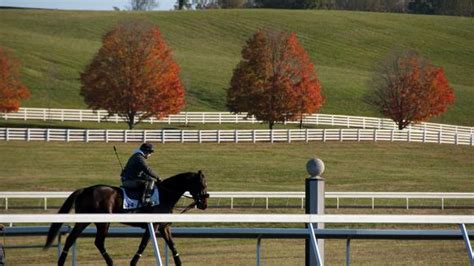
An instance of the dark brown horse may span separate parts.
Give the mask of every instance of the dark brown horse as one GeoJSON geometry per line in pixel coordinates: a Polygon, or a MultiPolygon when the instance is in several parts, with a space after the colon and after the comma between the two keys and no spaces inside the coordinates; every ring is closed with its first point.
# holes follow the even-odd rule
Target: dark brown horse
{"type": "MultiPolygon", "coordinates": [[[[202,210],[207,209],[207,200],[209,196],[207,192],[207,183],[204,175],[200,171],[197,173],[190,172],[176,175],[165,180],[158,185],[160,193],[159,196],[160,202],[159,206],[138,209],[131,212],[136,213],[172,213],[174,206],[185,192],[190,192],[194,201],[193,205],[202,210]]],[[[121,188],[104,185],[98,185],[79,189],[71,194],[60,208],[59,213],[69,213],[74,204],[76,213],[128,213],[132,211],[123,210],[123,197],[121,188]]],[[[95,244],[108,265],[113,265],[113,261],[107,253],[104,243],[109,229],[109,223],[96,223],[97,231],[95,240],[95,244]]],[[[66,240],[65,244],[60,257],[58,261],[58,265],[64,265],[68,251],[80,234],[91,223],[76,223],[66,240]]],[[[158,226],[158,230],[172,252],[174,260],[176,265],[181,265],[180,259],[172,238],[171,231],[169,223],[154,224],[155,230],[158,226]]],[[[148,243],[150,238],[148,227],[144,224],[129,224],[127,225],[141,227],[145,229],[141,242],[137,251],[129,264],[136,265],[148,243]]],[[[49,230],[45,246],[45,248],[49,248],[55,239],[62,224],[60,223],[53,223],[49,230]]]]}

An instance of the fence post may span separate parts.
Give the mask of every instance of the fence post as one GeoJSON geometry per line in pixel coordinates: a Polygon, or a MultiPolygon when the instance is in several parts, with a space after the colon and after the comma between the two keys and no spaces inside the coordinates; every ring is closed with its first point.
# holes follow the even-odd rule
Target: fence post
{"type": "Polygon", "coordinates": [[[142,132],[142,141],[145,142],[147,141],[147,132],[148,131],[144,130],[142,132]]]}
{"type": "MultiPolygon", "coordinates": [[[[324,165],[323,161],[317,158],[313,158],[308,161],[306,165],[307,171],[310,176],[305,181],[306,207],[305,214],[324,214],[325,200],[324,193],[325,195],[325,180],[320,176],[324,171],[324,165]]],[[[306,250],[305,255],[305,266],[314,265],[324,265],[324,239],[317,240],[318,245],[321,259],[320,262],[312,251],[311,253],[311,239],[305,239],[305,246],[306,250]]],[[[318,223],[316,226],[317,229],[324,229],[324,223],[318,223]]]]}
{"type": "Polygon", "coordinates": [[[100,119],[100,110],[97,110],[97,122],[100,123],[101,122],[100,119]]]}
{"type": "Polygon", "coordinates": [[[109,141],[109,131],[107,128],[105,131],[105,138],[107,144],[109,141]]]}
{"type": "Polygon", "coordinates": [[[89,131],[87,128],[85,131],[85,141],[88,142],[89,142],[89,131]]]}
{"type": "Polygon", "coordinates": [[[287,129],[287,137],[288,143],[291,143],[291,133],[290,129],[287,129]]]}
{"type": "Polygon", "coordinates": [[[323,129],[323,137],[322,135],[323,142],[326,142],[326,129],[323,129]]]}
{"type": "Polygon", "coordinates": [[[128,131],[129,130],[124,130],[124,142],[127,143],[128,141],[127,137],[128,131]]]}
{"type": "MultiPolygon", "coordinates": [[[[181,130],[180,135],[181,143],[184,143],[184,130],[181,130]]],[[[186,120],[187,122],[187,117],[186,120]]]]}
{"type": "Polygon", "coordinates": [[[70,136],[70,129],[67,129],[66,132],[66,142],[69,142],[70,136]]]}
{"type": "Polygon", "coordinates": [[[238,143],[239,139],[238,141],[238,131],[236,128],[234,131],[234,139],[235,143],[238,143]]]}
{"type": "Polygon", "coordinates": [[[273,129],[271,129],[270,132],[270,140],[272,144],[274,141],[273,129]]]}
{"type": "Polygon", "coordinates": [[[438,133],[438,144],[441,144],[442,143],[441,139],[442,137],[442,133],[440,130],[438,133]]]}
{"type": "Polygon", "coordinates": [[[27,108],[23,108],[24,112],[24,118],[25,122],[27,119],[27,115],[28,111],[27,112],[28,109],[27,108]]]}
{"type": "Polygon", "coordinates": [[[6,128],[5,131],[5,140],[8,141],[9,141],[9,128],[6,128]]]}
{"type": "Polygon", "coordinates": [[[256,132],[254,128],[252,131],[252,139],[253,143],[256,143],[256,132]]]}
{"type": "Polygon", "coordinates": [[[343,130],[341,129],[339,129],[339,137],[341,143],[343,140],[343,130]]]}
{"type": "Polygon", "coordinates": [[[164,128],[162,131],[161,137],[162,135],[162,143],[165,143],[166,141],[166,133],[165,135],[166,130],[164,128]]]}
{"type": "Polygon", "coordinates": [[[201,130],[199,130],[198,133],[198,139],[199,143],[203,143],[202,142],[201,130]]]}
{"type": "Polygon", "coordinates": [[[46,141],[49,142],[50,140],[50,131],[49,127],[46,131],[46,141]]]}
{"type": "Polygon", "coordinates": [[[308,133],[308,128],[306,128],[305,131],[305,142],[308,143],[309,142],[308,133]]]}
{"type": "Polygon", "coordinates": [[[27,133],[26,140],[29,141],[30,141],[30,128],[27,128],[27,132],[25,133],[27,133]]]}
{"type": "Polygon", "coordinates": [[[220,134],[220,130],[217,130],[217,143],[220,143],[221,141],[220,136],[221,138],[220,134]]]}

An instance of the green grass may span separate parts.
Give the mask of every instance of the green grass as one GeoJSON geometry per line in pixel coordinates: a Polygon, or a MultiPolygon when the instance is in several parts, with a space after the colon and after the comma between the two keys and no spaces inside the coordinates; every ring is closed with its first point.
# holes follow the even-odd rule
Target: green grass
{"type": "MultiPolygon", "coordinates": [[[[187,171],[203,170],[207,177],[210,191],[304,191],[305,165],[308,158],[315,156],[322,158],[326,165],[326,191],[433,191],[466,192],[474,190],[472,179],[474,152],[471,147],[447,145],[404,143],[368,143],[313,142],[308,144],[303,143],[215,144],[157,144],[156,152],[149,160],[151,166],[164,177],[187,171]]],[[[123,162],[137,143],[84,143],[0,142],[0,191],[65,191],[100,183],[119,185],[119,167],[111,146],[116,145],[123,162]]],[[[467,262],[466,252],[462,241],[380,241],[352,240],[351,263],[379,265],[389,260],[401,265],[463,264],[467,262]],[[396,254],[405,254],[401,258],[396,254]]],[[[230,265],[246,265],[255,263],[255,240],[203,239],[175,239],[184,263],[191,265],[222,265],[223,259],[230,265]]],[[[304,256],[304,242],[300,240],[273,240],[263,239],[262,244],[262,263],[272,265],[302,265],[304,256]]],[[[472,209],[414,209],[392,208],[338,209],[328,208],[326,213],[362,214],[472,214],[472,209]]],[[[9,249],[6,254],[10,265],[50,265],[55,263],[56,249],[45,252],[29,249],[9,249]]],[[[138,239],[117,238],[106,241],[109,252],[118,265],[127,265],[138,244],[138,239]]],[[[98,265],[102,261],[90,238],[80,238],[79,243],[78,260],[81,265],[98,265]]],[[[344,263],[345,240],[327,240],[326,245],[326,264],[339,265],[344,263]]],[[[205,213],[303,213],[300,208],[261,209],[245,208],[229,209],[208,209],[205,213]]],[[[10,236],[4,240],[7,245],[30,243],[42,244],[45,237],[16,238],[10,236]]],[[[12,209],[7,213],[43,213],[40,201],[24,203],[38,207],[34,210],[12,209]]],[[[394,225],[351,225],[350,228],[401,228],[394,225]]],[[[147,248],[142,264],[146,265],[154,263],[151,246],[147,248]]],[[[272,225],[233,224],[224,226],[242,227],[261,226],[267,227],[272,225]]],[[[419,226],[407,225],[402,228],[441,228],[436,226],[419,226]]],[[[346,227],[349,225],[328,225],[327,227],[346,227]]],[[[356,202],[356,204],[371,204],[366,202],[356,202]]],[[[15,201],[11,206],[23,203],[15,201]]],[[[51,207],[50,214],[56,210],[51,207]]]]}
{"type": "MultiPolygon", "coordinates": [[[[376,142],[315,142],[305,143],[212,144],[179,144],[175,143],[157,144],[156,152],[149,161],[151,165],[164,178],[181,172],[203,170],[209,180],[209,191],[304,191],[304,180],[307,176],[305,168],[306,161],[313,156],[319,156],[326,164],[327,191],[415,191],[466,192],[473,191],[472,173],[474,173],[474,150],[470,147],[450,145],[376,142]]],[[[108,143],[12,142],[0,142],[0,180],[0,191],[30,190],[70,190],[99,183],[118,185],[120,168],[111,146],[116,145],[123,163],[138,143],[108,143]]]]}
{"type": "Polygon", "coordinates": [[[322,84],[326,102],[321,112],[354,115],[377,115],[374,110],[361,101],[374,64],[394,47],[398,46],[417,49],[436,64],[445,68],[448,79],[456,91],[457,101],[443,116],[433,121],[472,126],[474,122],[474,111],[471,107],[474,100],[474,22],[473,18],[336,11],[238,10],[211,10],[191,12],[109,12],[30,10],[0,10],[0,45],[11,48],[23,64],[22,72],[24,81],[33,92],[33,96],[24,106],[86,108],[79,94],[79,74],[101,45],[101,36],[121,19],[140,18],[159,25],[182,69],[181,76],[187,90],[187,110],[225,110],[225,94],[233,69],[240,59],[240,51],[248,38],[258,29],[269,26],[295,32],[315,63],[322,84]]]}

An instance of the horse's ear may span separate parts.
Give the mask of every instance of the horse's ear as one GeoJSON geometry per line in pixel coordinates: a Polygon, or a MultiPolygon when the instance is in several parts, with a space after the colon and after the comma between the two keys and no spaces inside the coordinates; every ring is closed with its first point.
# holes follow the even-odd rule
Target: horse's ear
{"type": "Polygon", "coordinates": [[[204,175],[202,174],[202,170],[199,170],[198,173],[200,176],[204,175]]]}

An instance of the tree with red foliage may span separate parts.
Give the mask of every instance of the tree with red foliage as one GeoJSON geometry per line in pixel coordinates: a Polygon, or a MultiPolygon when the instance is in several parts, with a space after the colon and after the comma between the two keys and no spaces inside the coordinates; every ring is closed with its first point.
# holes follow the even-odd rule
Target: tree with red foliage
{"type": "Polygon", "coordinates": [[[379,68],[374,77],[371,83],[371,88],[366,96],[366,101],[370,104],[376,107],[381,114],[394,120],[400,130],[406,128],[409,124],[425,121],[434,116],[438,116],[446,111],[448,106],[454,103],[455,98],[453,89],[450,86],[442,68],[434,66],[427,60],[423,58],[413,51],[394,52],[385,60],[379,64],[379,68]]]}
{"type": "Polygon", "coordinates": [[[227,93],[227,107],[232,113],[247,112],[249,117],[254,116],[258,119],[269,123],[269,127],[271,130],[276,122],[282,122],[287,120],[302,119],[305,113],[314,113],[321,107],[323,100],[321,93],[321,86],[308,54],[299,43],[295,34],[273,30],[265,29],[257,32],[248,40],[242,51],[242,59],[235,69],[227,93]]]}
{"type": "Polygon", "coordinates": [[[81,94],[90,108],[108,110],[110,114],[117,114],[123,118],[131,129],[144,119],[152,117],[161,118],[171,114],[178,113],[184,106],[184,88],[179,77],[179,66],[172,58],[171,52],[161,35],[158,27],[143,22],[129,21],[120,24],[110,31],[103,37],[102,46],[91,62],[81,74],[81,94]]]}
{"type": "Polygon", "coordinates": [[[26,99],[30,97],[30,93],[27,87],[21,83],[19,76],[20,65],[19,61],[10,56],[8,52],[3,48],[0,47],[0,112],[8,112],[17,111],[20,106],[20,101],[26,99]]]}

